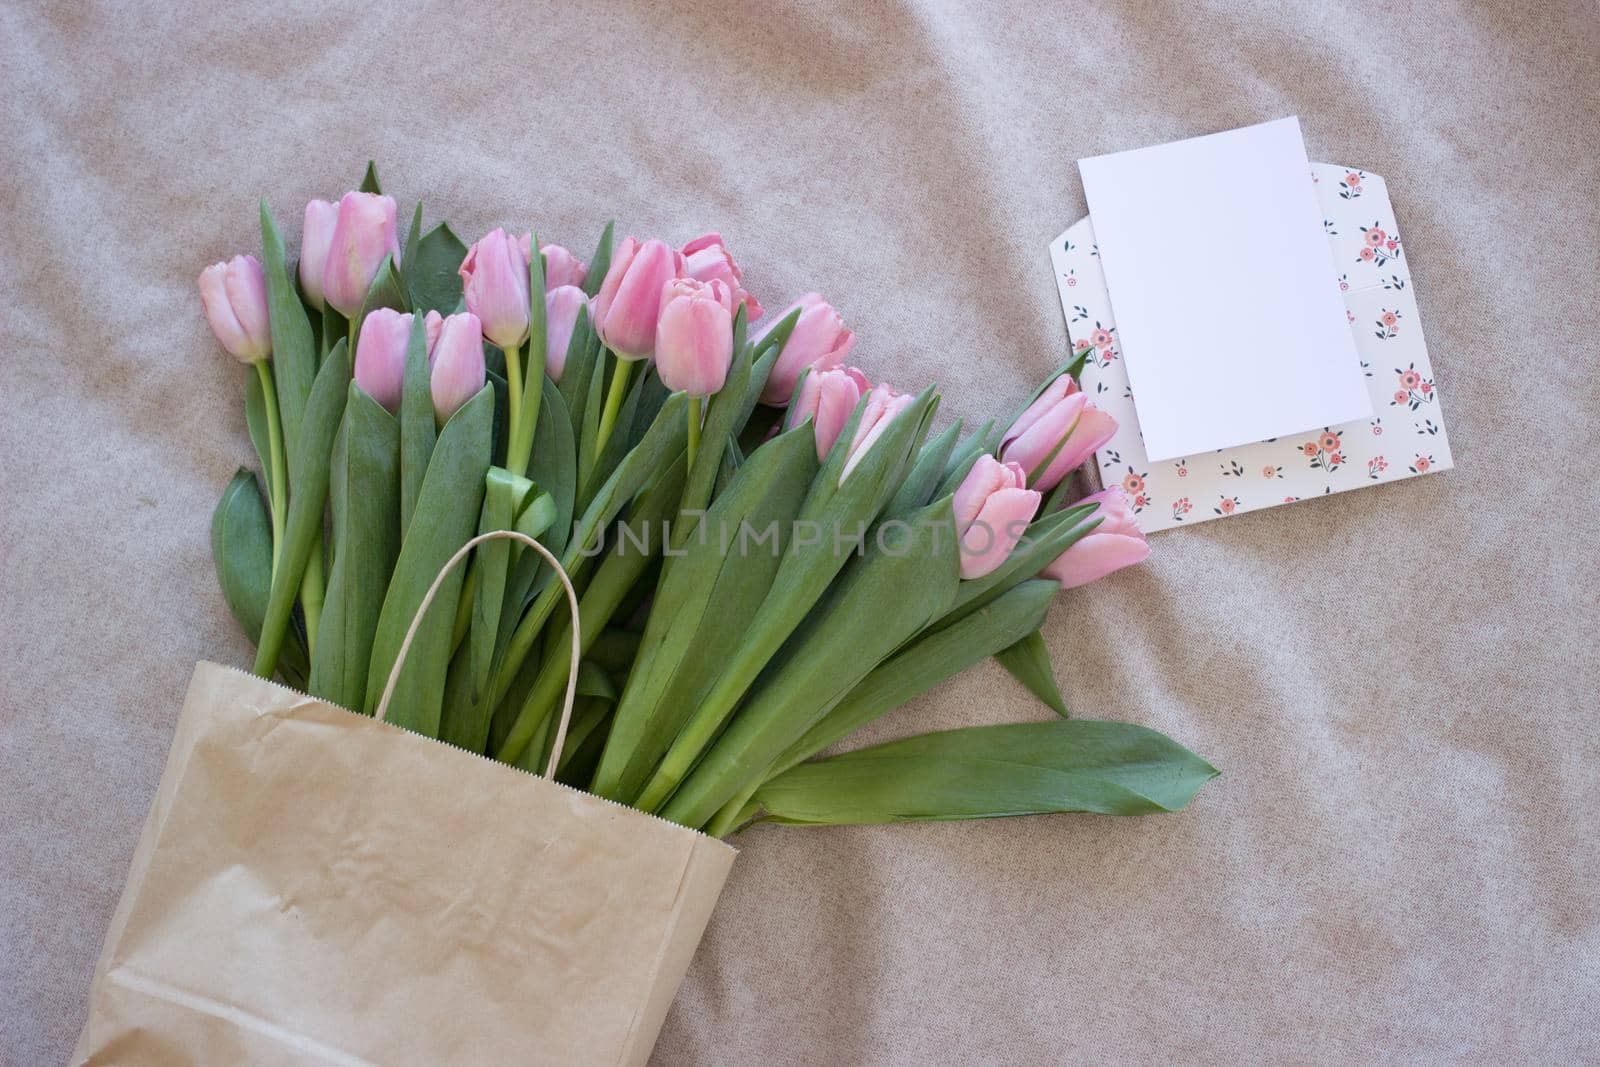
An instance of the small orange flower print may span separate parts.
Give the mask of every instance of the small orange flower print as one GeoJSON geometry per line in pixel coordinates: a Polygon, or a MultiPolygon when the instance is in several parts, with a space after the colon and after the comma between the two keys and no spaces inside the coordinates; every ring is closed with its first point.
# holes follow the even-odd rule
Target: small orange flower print
{"type": "Polygon", "coordinates": [[[1341,440],[1340,436],[1337,432],[1329,431],[1325,431],[1320,439],[1320,446],[1323,451],[1332,452],[1336,452],[1341,446],[1341,440]]]}
{"type": "Polygon", "coordinates": [[[1394,396],[1394,402],[1397,404],[1405,404],[1409,402],[1409,393],[1405,390],[1398,390],[1394,396]]]}
{"type": "Polygon", "coordinates": [[[1112,343],[1112,335],[1106,330],[1102,328],[1092,332],[1090,336],[1090,341],[1093,346],[1099,348],[1108,348],[1112,343]]]}
{"type": "Polygon", "coordinates": [[[1344,461],[1341,452],[1335,451],[1329,454],[1329,461],[1330,465],[1335,466],[1341,465],[1344,461]]]}
{"type": "Polygon", "coordinates": [[[1408,392],[1419,387],[1422,382],[1421,375],[1413,369],[1408,369],[1401,372],[1399,376],[1400,387],[1408,392]]]}
{"type": "Polygon", "coordinates": [[[1361,183],[1361,176],[1357,173],[1351,172],[1346,175],[1344,180],[1346,185],[1353,187],[1358,187],[1361,183]]]}
{"type": "Polygon", "coordinates": [[[1359,258],[1364,261],[1370,261],[1374,259],[1375,254],[1372,248],[1368,247],[1360,249],[1359,258]]]}
{"type": "Polygon", "coordinates": [[[1385,243],[1385,247],[1391,251],[1398,249],[1398,241],[1390,237],[1385,243]]]}
{"type": "Polygon", "coordinates": [[[1122,485],[1125,492],[1131,496],[1137,495],[1143,492],[1145,482],[1142,477],[1135,473],[1130,471],[1123,481],[1122,485]]]}
{"type": "Polygon", "coordinates": [[[1392,311],[1384,311],[1379,320],[1387,327],[1394,327],[1398,321],[1398,314],[1392,311]]]}
{"type": "Polygon", "coordinates": [[[1386,235],[1384,231],[1375,227],[1366,232],[1365,239],[1367,244],[1374,249],[1384,246],[1386,239],[1386,235]]]}
{"type": "Polygon", "coordinates": [[[1427,472],[1431,466],[1431,461],[1430,457],[1422,456],[1418,456],[1411,468],[1419,474],[1427,472]]]}
{"type": "Polygon", "coordinates": [[[1303,447],[1303,454],[1308,457],[1314,457],[1318,451],[1318,445],[1314,442],[1307,442],[1303,447]]]}
{"type": "Polygon", "coordinates": [[[1272,478],[1276,476],[1279,469],[1271,465],[1268,465],[1263,467],[1262,471],[1263,477],[1272,478]]]}

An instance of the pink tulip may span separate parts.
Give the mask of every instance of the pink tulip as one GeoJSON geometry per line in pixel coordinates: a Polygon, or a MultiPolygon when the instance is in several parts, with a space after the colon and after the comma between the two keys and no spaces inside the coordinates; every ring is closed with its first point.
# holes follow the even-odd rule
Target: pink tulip
{"type": "Polygon", "coordinates": [[[1017,463],[1002,463],[986,453],[978,459],[954,494],[953,503],[957,537],[960,545],[960,575],[962,579],[975,579],[991,573],[1004,562],[1023,535],[1038,509],[1043,494],[1026,488],[1026,473],[1017,463]]]}
{"type": "MultiPolygon", "coordinates": [[[[553,244],[540,245],[540,252],[544,256],[545,288],[547,293],[561,286],[575,286],[581,288],[586,280],[587,267],[564,247],[553,244]]],[[[523,234],[518,240],[525,261],[531,264],[531,234],[523,234]]]]}
{"type": "Polygon", "coordinates": [[[1050,491],[1114,435],[1117,425],[1112,417],[1090,403],[1069,375],[1062,375],[1054,379],[1008,430],[1002,441],[1000,459],[1017,463],[1030,475],[1032,487],[1045,492],[1050,491]],[[1038,469],[1053,452],[1054,457],[1042,473],[1038,469]]]}
{"type": "Polygon", "coordinates": [[[482,328],[479,318],[469,311],[443,318],[437,341],[431,353],[430,390],[438,422],[442,425],[463,405],[475,396],[485,385],[486,375],[482,328]]]}
{"type": "Polygon", "coordinates": [[[198,283],[203,311],[214,333],[225,349],[241,363],[253,363],[269,358],[271,351],[271,337],[264,270],[259,261],[248,255],[236,255],[231,260],[210,265],[199,276],[198,283]]]}
{"type": "Polygon", "coordinates": [[[562,285],[547,291],[545,295],[547,348],[545,372],[551,380],[559,384],[568,355],[572,335],[579,313],[588,305],[588,299],[580,287],[573,285],[562,285]]]}
{"type": "Polygon", "coordinates": [[[519,348],[528,337],[530,321],[529,264],[516,239],[498,227],[482,238],[470,248],[459,269],[467,308],[478,317],[489,340],[503,349],[519,348]]]}
{"type": "Polygon", "coordinates": [[[1094,581],[1119,569],[1142,561],[1150,555],[1148,545],[1121,486],[1113,486],[1085,498],[1078,503],[1095,503],[1099,506],[1086,519],[1101,518],[1100,524],[1064,551],[1058,558],[1043,569],[1042,576],[1060,581],[1063,588],[1070,588],[1094,581]]]}
{"type": "Polygon", "coordinates": [[[813,419],[818,460],[824,460],[835,444],[861,399],[872,387],[860,371],[849,366],[818,371],[814,370],[804,375],[790,403],[784,422],[784,430],[792,429],[808,418],[813,419]]]}
{"type": "Polygon", "coordinates": [[[442,330],[444,318],[437,310],[429,310],[425,316],[424,324],[428,363],[430,370],[433,364],[433,356],[442,330]]]}
{"type": "Polygon", "coordinates": [[[764,312],[758,300],[742,286],[742,272],[725,246],[719,233],[712,232],[687,243],[680,251],[684,259],[684,275],[699,281],[722,281],[732,293],[735,307],[742,303],[746,307],[748,321],[756,321],[764,312]]]}
{"type": "Polygon", "coordinates": [[[396,207],[393,198],[376,194],[349,192],[339,201],[337,218],[329,242],[322,287],[325,300],[346,317],[351,317],[359,312],[386,256],[398,267],[400,258],[396,226],[396,207]]]}
{"type": "Polygon", "coordinates": [[[338,206],[325,200],[313,199],[307,203],[305,210],[298,272],[302,290],[308,301],[320,311],[325,307],[324,275],[339,211],[338,206]]]}
{"type": "Polygon", "coordinates": [[[867,396],[867,401],[848,451],[846,462],[840,476],[841,485],[855,468],[894,421],[914,403],[915,398],[908,394],[899,394],[885,384],[879,384],[871,389],[867,396]]]}
{"type": "Polygon", "coordinates": [[[386,308],[374,309],[365,317],[360,328],[353,371],[355,382],[363,391],[392,413],[398,412],[402,394],[406,357],[413,321],[413,315],[386,308]]]}
{"type": "Polygon", "coordinates": [[[802,308],[799,319],[769,377],[759,399],[770,406],[788,404],[801,372],[809,367],[820,371],[837,366],[847,358],[854,344],[854,335],[846,328],[839,313],[814,291],[802,297],[779,314],[757,335],[757,342],[796,307],[802,308]]]}
{"type": "Polygon", "coordinates": [[[705,397],[720,391],[726,379],[732,356],[733,295],[729,287],[720,281],[701,282],[686,277],[669,281],[664,288],[655,344],[657,369],[663,384],[670,390],[687,392],[690,396],[705,397]]]}
{"type": "Polygon", "coordinates": [[[682,275],[682,257],[661,241],[653,239],[641,243],[629,236],[619,246],[595,300],[596,331],[605,344],[622,359],[632,361],[650,358],[653,354],[664,286],[682,275]]]}

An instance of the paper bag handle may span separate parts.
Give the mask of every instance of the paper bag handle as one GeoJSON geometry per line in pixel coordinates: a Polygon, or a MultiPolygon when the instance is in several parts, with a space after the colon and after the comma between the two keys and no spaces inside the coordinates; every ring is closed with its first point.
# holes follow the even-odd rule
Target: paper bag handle
{"type": "Polygon", "coordinates": [[[491,540],[502,539],[516,540],[539,553],[552,567],[565,592],[572,617],[570,665],[561,715],[544,776],[553,779],[560,760],[574,705],[581,653],[581,637],[578,599],[569,577],[557,558],[537,540],[518,531],[502,529],[479,534],[462,545],[443,566],[426,592],[399,647],[384,690],[375,710],[375,720],[384,720],[408,652],[428,608],[450,573],[475,546],[491,540]]]}

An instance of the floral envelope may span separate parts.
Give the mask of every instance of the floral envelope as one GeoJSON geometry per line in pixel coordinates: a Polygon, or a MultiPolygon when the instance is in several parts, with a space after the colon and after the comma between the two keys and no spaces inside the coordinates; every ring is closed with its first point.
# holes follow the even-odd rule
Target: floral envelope
{"type": "MultiPolygon", "coordinates": [[[[1373,403],[1374,417],[1298,434],[1153,464],[1147,459],[1090,218],[1081,219],[1051,243],[1051,257],[1074,351],[1089,353],[1080,381],[1095,403],[1117,418],[1120,429],[1095,456],[1103,484],[1122,484],[1145,533],[1450,468],[1453,464],[1404,252],[1383,178],[1363,171],[1313,163],[1312,172],[1349,319],[1373,403]]],[[[1248,308],[1218,314],[1219,321],[1248,324],[1248,308]]]]}

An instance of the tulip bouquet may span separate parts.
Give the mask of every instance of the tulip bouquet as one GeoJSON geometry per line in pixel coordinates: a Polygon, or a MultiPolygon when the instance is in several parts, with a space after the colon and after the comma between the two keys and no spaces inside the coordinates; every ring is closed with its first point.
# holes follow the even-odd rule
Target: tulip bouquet
{"type": "MultiPolygon", "coordinates": [[[[717,233],[681,245],[603,235],[586,264],[563,247],[495,228],[469,247],[444,223],[423,233],[420,202],[401,243],[396,208],[370,168],[360,190],[307,205],[296,267],[267,206],[261,208],[262,254],[211,266],[199,278],[204,313],[227,351],[251,366],[244,409],[263,473],[241,469],[225,490],[211,523],[216,569],[228,606],[257,647],[255,671],[357,712],[372,713],[414,615],[442,566],[477,533],[509,528],[540,539],[560,560],[580,594],[578,702],[556,776],[566,783],[720,837],[754,821],[838,824],[1080,811],[1128,815],[1181,809],[1216,770],[1179,744],[1142,726],[1069,717],[1038,631],[1056,594],[1143,559],[1149,551],[1118,487],[1072,501],[1067,477],[1110,436],[1114,424],[1076,385],[1082,357],[1064,366],[1008,423],[935,429],[938,392],[901,393],[848,363],[856,340],[836,309],[814,292],[767,316],[717,233]],[[992,655],[1058,714],[1049,720],[937,732],[826,757],[823,752],[884,713],[992,655]]],[[[552,567],[518,545],[484,542],[440,588],[409,649],[387,718],[400,726],[527,769],[545,766],[568,679],[572,629],[552,567]]]]}

